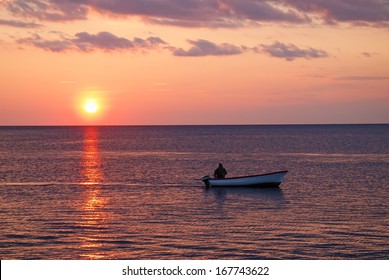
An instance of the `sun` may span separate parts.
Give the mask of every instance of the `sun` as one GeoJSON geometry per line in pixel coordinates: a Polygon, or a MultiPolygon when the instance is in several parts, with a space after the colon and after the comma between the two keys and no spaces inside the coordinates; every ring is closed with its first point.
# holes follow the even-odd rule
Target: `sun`
{"type": "Polygon", "coordinates": [[[101,121],[105,118],[105,114],[107,111],[108,106],[107,105],[107,99],[103,95],[103,91],[82,91],[79,95],[75,101],[75,107],[74,107],[77,111],[78,116],[84,121],[89,124],[93,123],[95,124],[101,121]]]}
{"type": "Polygon", "coordinates": [[[99,107],[98,106],[97,102],[94,100],[87,100],[84,106],[84,110],[88,113],[92,114],[97,112],[99,107]]]}

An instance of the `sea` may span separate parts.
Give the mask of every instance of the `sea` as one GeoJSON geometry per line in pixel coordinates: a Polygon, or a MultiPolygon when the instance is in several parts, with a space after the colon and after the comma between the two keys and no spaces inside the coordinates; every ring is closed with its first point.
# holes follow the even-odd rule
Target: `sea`
{"type": "Polygon", "coordinates": [[[249,259],[346,260],[389,259],[389,124],[373,125],[279,125],[163,126],[5,127],[0,128],[0,259],[40,259],[79,260],[88,259],[171,260],[184,259],[197,260],[224,259],[243,260],[249,259]],[[277,188],[205,188],[197,178],[213,174],[219,163],[223,163],[230,177],[288,170],[285,181],[277,188]]]}

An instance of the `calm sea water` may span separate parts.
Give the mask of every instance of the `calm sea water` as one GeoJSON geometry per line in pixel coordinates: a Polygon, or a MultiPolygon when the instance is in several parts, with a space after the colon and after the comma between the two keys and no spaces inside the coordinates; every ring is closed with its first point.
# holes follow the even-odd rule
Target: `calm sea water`
{"type": "Polygon", "coordinates": [[[178,126],[132,127],[0,127],[0,259],[389,259],[389,125],[310,125],[306,126],[178,126]],[[192,180],[212,173],[220,161],[224,164],[230,176],[246,175],[288,169],[289,173],[279,189],[205,189],[201,182],[192,180]]]}

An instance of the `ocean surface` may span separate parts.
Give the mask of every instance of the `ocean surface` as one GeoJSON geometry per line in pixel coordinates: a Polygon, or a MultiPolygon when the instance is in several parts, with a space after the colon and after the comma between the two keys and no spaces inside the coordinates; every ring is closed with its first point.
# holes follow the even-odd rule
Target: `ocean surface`
{"type": "Polygon", "coordinates": [[[282,125],[276,126],[160,126],[86,127],[0,127],[0,259],[389,259],[389,125],[282,125]],[[204,189],[202,182],[193,180],[212,173],[221,161],[231,176],[247,175],[284,170],[289,170],[285,182],[278,188],[263,189],[237,188],[204,189]]]}

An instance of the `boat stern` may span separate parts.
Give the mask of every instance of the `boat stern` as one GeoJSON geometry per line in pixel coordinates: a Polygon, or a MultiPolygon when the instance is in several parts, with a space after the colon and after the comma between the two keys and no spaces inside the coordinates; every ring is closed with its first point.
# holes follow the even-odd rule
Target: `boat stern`
{"type": "Polygon", "coordinates": [[[203,181],[206,187],[209,188],[211,186],[209,180],[210,180],[210,176],[209,175],[205,176],[200,180],[203,181]]]}

